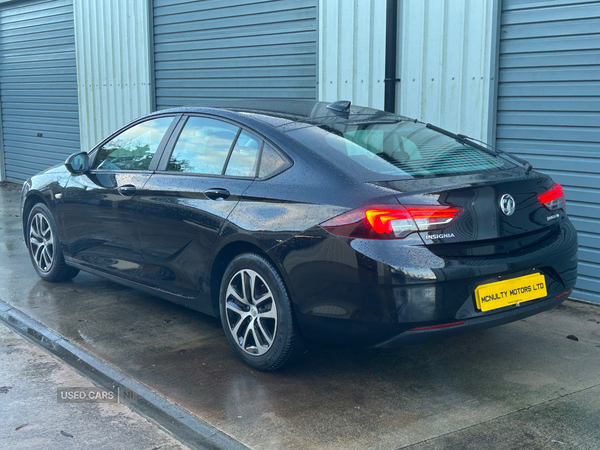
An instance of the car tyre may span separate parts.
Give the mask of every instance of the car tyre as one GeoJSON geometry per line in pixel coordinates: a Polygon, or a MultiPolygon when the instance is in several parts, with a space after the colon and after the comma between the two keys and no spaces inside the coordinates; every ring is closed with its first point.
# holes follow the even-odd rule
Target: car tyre
{"type": "Polygon", "coordinates": [[[38,202],[30,211],[27,224],[27,245],[32,263],[38,275],[44,280],[50,282],[62,281],[71,279],[79,273],[78,269],[68,266],[65,262],[61,248],[56,224],[52,214],[46,205],[38,202]]]}
{"type": "Polygon", "coordinates": [[[226,269],[221,284],[219,301],[221,322],[227,338],[238,357],[248,365],[260,371],[274,371],[297,360],[303,350],[303,340],[299,334],[293,313],[291,299],[284,283],[274,266],[263,256],[252,253],[244,253],[233,259],[226,269]]]}

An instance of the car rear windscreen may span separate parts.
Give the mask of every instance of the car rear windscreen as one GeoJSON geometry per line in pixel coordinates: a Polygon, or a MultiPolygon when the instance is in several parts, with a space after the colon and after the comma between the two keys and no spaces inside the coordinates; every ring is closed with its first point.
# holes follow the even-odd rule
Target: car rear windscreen
{"type": "MultiPolygon", "coordinates": [[[[374,179],[407,178],[438,177],[500,170],[516,167],[506,159],[493,155],[473,146],[459,142],[455,139],[428,128],[421,124],[410,121],[398,122],[372,122],[362,123],[342,122],[295,129],[287,132],[293,137],[318,152],[344,166],[353,172],[357,172],[356,164],[375,175],[374,179]],[[347,158],[339,158],[340,154],[347,158]]],[[[370,178],[365,173],[360,178],[370,178]]]]}

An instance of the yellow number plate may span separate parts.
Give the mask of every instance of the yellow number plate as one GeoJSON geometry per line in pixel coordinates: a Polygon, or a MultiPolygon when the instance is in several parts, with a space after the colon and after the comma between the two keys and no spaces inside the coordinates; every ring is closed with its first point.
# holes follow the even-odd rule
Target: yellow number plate
{"type": "Polygon", "coordinates": [[[545,297],[547,293],[545,278],[543,274],[533,274],[508,280],[491,283],[477,287],[475,291],[477,306],[481,311],[488,311],[519,303],[533,300],[545,297]]]}

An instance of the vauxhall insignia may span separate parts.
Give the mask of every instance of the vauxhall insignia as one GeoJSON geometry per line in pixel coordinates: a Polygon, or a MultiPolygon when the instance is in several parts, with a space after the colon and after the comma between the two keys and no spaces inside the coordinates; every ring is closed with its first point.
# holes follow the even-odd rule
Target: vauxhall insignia
{"type": "Polygon", "coordinates": [[[515,209],[515,201],[513,197],[509,194],[505,194],[501,197],[500,202],[500,206],[501,210],[506,216],[510,216],[514,213],[515,209]]]}

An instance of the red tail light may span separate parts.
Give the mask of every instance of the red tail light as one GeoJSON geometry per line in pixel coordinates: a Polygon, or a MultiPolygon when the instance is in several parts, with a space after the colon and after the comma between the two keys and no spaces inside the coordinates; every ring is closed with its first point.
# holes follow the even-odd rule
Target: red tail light
{"type": "Polygon", "coordinates": [[[443,206],[409,205],[405,206],[373,205],[349,211],[320,224],[323,228],[335,235],[371,239],[392,239],[403,238],[414,232],[436,230],[448,227],[451,223],[461,212],[460,208],[443,206]]]}
{"type": "Polygon", "coordinates": [[[549,210],[565,209],[566,205],[566,200],[564,194],[563,189],[561,185],[556,182],[549,190],[538,196],[539,201],[549,210]]]}

